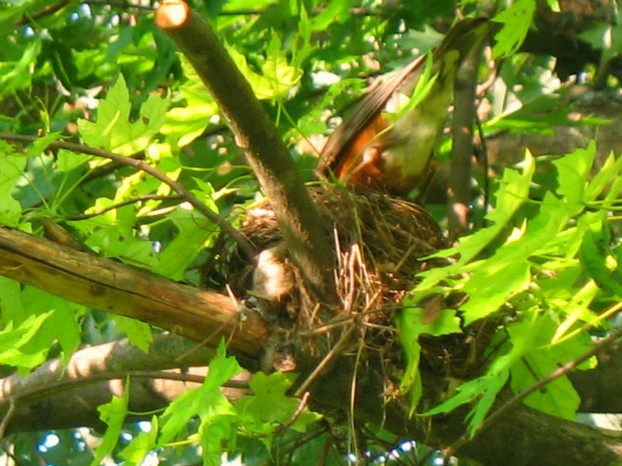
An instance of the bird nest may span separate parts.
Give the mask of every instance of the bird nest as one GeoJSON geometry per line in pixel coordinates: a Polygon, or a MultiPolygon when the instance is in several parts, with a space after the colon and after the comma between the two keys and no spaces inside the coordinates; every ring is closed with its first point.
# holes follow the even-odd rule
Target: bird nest
{"type": "MultiPolygon", "coordinates": [[[[311,341],[324,346],[317,351],[326,352],[336,342],[335,328],[338,335],[355,325],[364,332],[367,347],[386,347],[395,340],[393,317],[406,293],[415,285],[416,274],[432,264],[424,258],[444,246],[443,234],[435,220],[420,205],[370,189],[349,190],[329,185],[311,187],[310,192],[322,220],[328,229],[334,249],[335,263],[334,276],[338,298],[337,306],[318,302],[304,285],[301,272],[291,263],[281,236],[276,217],[268,201],[248,210],[240,226],[240,231],[255,244],[259,253],[250,263],[237,260],[227,260],[227,282],[237,296],[245,297],[247,306],[260,312],[270,324],[281,345],[297,339],[296,347],[315,348],[311,341]]],[[[275,361],[276,368],[283,370],[285,366],[275,361]]],[[[360,334],[352,342],[361,341],[360,334]]]]}

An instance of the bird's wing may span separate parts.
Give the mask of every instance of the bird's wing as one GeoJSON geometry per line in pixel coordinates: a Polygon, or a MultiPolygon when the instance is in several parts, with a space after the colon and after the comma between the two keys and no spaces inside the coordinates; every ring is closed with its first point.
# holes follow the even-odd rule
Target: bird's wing
{"type": "MultiPolygon", "coordinates": [[[[353,162],[344,160],[352,155],[349,150],[357,136],[373,125],[376,118],[380,116],[388,101],[398,88],[419,69],[426,59],[426,55],[422,55],[412,61],[396,74],[366,95],[354,111],[336,128],[327,141],[322,150],[317,168],[318,174],[324,178],[329,170],[335,173],[339,172],[342,164],[353,162]]],[[[490,22],[486,19],[481,18],[477,19],[464,19],[453,26],[436,49],[433,56],[434,62],[438,62],[449,50],[456,50],[459,54],[457,67],[459,66],[470,50],[482,42],[488,34],[490,29],[490,22]]]]}
{"type": "Polygon", "coordinates": [[[324,173],[328,169],[335,171],[342,162],[340,157],[345,148],[379,115],[386,106],[387,102],[404,81],[426,60],[424,54],[411,62],[389,79],[378,86],[365,96],[353,112],[346,118],[342,122],[329,137],[322,150],[318,167],[319,173],[324,173]]]}

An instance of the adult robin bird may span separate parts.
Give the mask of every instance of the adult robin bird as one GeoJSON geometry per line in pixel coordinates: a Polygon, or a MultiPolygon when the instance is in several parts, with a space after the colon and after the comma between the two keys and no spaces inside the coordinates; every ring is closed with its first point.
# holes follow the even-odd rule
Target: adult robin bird
{"type": "Polygon", "coordinates": [[[484,19],[464,19],[453,26],[432,54],[430,72],[424,74],[429,77],[429,89],[413,108],[409,108],[392,121],[384,111],[387,103],[397,93],[410,94],[427,66],[425,55],[417,58],[369,93],[346,119],[336,129],[328,139],[322,151],[318,165],[318,171],[324,178],[330,173],[347,184],[375,186],[395,194],[406,194],[410,192],[426,179],[432,154],[442,131],[452,97],[457,70],[471,51],[481,46],[489,32],[490,22],[484,19]]]}

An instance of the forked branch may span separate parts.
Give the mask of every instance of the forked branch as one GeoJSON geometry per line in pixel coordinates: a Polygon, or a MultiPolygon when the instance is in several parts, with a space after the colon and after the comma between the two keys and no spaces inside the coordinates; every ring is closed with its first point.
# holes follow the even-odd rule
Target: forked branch
{"type": "Polygon", "coordinates": [[[294,261],[298,266],[311,289],[320,297],[330,302],[335,301],[331,269],[333,258],[327,232],[307,191],[287,147],[283,142],[276,127],[210,26],[198,13],[192,10],[181,0],[170,0],[162,3],[156,13],[156,24],[167,32],[195,69],[219,106],[235,136],[238,146],[243,150],[263,189],[268,196],[279,223],[283,238],[294,261]]]}

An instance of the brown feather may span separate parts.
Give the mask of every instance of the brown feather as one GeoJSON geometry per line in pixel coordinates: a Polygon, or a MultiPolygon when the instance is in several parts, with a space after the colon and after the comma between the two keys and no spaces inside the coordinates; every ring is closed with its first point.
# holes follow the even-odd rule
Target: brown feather
{"type": "Polygon", "coordinates": [[[408,192],[416,186],[417,181],[424,177],[432,151],[443,125],[446,108],[450,100],[456,72],[469,51],[482,43],[489,31],[489,21],[482,19],[465,19],[454,25],[433,53],[433,74],[439,73],[435,87],[419,106],[401,117],[405,123],[396,122],[392,126],[382,114],[390,98],[398,91],[411,94],[426,56],[418,57],[365,96],[357,107],[337,128],[328,139],[323,149],[317,169],[319,174],[324,177],[331,172],[340,180],[354,184],[379,184],[393,192],[408,192]],[[421,157],[405,168],[404,176],[400,177],[394,165],[388,164],[384,157],[388,150],[401,150],[402,164],[405,150],[409,159],[421,157]],[[414,138],[388,134],[398,126],[403,130],[412,127],[414,138]],[[446,59],[448,51],[458,51],[457,60],[446,59]],[[445,105],[443,109],[425,109],[426,105],[445,105]],[[399,148],[399,144],[413,144],[418,147],[399,148]],[[430,140],[417,142],[416,137],[420,135],[430,140]],[[419,123],[416,118],[430,119],[419,123]],[[383,174],[383,169],[392,172],[383,174]]]}

